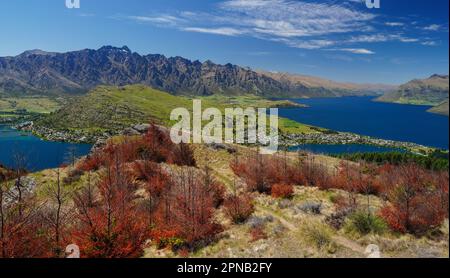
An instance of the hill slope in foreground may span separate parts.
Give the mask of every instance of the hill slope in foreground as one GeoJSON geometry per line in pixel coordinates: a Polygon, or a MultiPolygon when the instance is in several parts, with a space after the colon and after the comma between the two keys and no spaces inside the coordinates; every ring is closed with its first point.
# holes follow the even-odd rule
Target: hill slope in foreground
{"type": "Polygon", "coordinates": [[[399,89],[395,91],[389,92],[377,99],[378,101],[399,103],[404,104],[426,105],[437,106],[442,106],[435,109],[430,110],[430,112],[437,112],[448,115],[449,84],[449,75],[434,75],[426,79],[419,79],[413,80],[399,87],[399,89]],[[445,106],[447,102],[447,109],[445,106]]]}
{"type": "MultiPolygon", "coordinates": [[[[148,258],[198,257],[231,258],[241,257],[248,258],[336,258],[367,257],[366,248],[369,244],[378,244],[382,257],[448,257],[448,221],[431,236],[416,236],[409,234],[400,234],[390,230],[373,214],[379,229],[371,231],[373,225],[355,221],[351,213],[346,211],[346,198],[353,198],[365,217],[366,215],[367,196],[334,189],[326,189],[315,186],[300,186],[306,183],[298,183],[289,198],[276,197],[257,192],[247,193],[248,180],[236,174],[232,165],[238,159],[244,166],[265,168],[268,164],[246,163],[255,161],[254,150],[245,147],[232,145],[235,153],[224,150],[219,150],[204,145],[192,145],[192,150],[197,166],[182,167],[167,163],[161,163],[162,169],[170,175],[175,175],[172,195],[163,193],[157,198],[147,198],[146,191],[153,183],[148,182],[139,175],[133,176],[136,180],[137,193],[132,195],[136,200],[128,203],[141,203],[154,202],[164,204],[159,198],[180,198],[175,200],[170,199],[176,214],[178,205],[186,204],[190,207],[194,202],[183,202],[177,188],[182,188],[178,181],[190,180],[189,173],[194,173],[203,179],[207,169],[213,181],[224,185],[226,198],[232,200],[237,188],[240,196],[249,196],[253,208],[249,213],[243,212],[244,218],[236,223],[229,218],[228,211],[229,201],[213,210],[214,216],[208,214],[208,220],[220,225],[224,230],[214,236],[207,234],[194,245],[185,245],[186,231],[190,233],[190,229],[182,229],[180,236],[165,240],[156,238],[160,234],[152,234],[151,240],[144,247],[143,253],[138,255],[148,258]],[[182,250],[178,244],[188,246],[182,250]],[[362,223],[356,229],[355,223],[362,223]],[[185,175],[183,180],[177,175],[185,175]]],[[[320,175],[325,176],[334,173],[341,163],[339,159],[315,155],[308,155],[300,158],[307,166],[301,171],[316,172],[320,164],[320,175]]],[[[72,190],[87,188],[91,181],[97,181],[105,177],[105,172],[101,170],[84,173],[75,179],[70,168],[61,169],[61,178],[70,182],[65,188],[72,190]]],[[[56,170],[48,170],[28,176],[38,185],[37,193],[44,200],[50,198],[45,188],[55,184],[56,170]]],[[[299,155],[293,153],[262,157],[265,162],[278,162],[270,165],[281,171],[284,159],[290,167],[298,164],[299,155]]],[[[387,204],[385,199],[370,195],[370,207],[375,212],[379,211],[387,204]]],[[[182,218],[183,227],[196,227],[195,231],[204,233],[204,226],[200,226],[193,220],[182,218]]],[[[162,219],[157,217],[160,206],[156,206],[155,211],[156,226],[164,231],[172,228],[169,224],[160,227],[162,219]]],[[[141,169],[142,160],[125,162],[128,170],[141,169]]],[[[117,137],[112,141],[130,143],[132,139],[124,137],[117,137]]],[[[92,164],[81,161],[78,165],[83,168],[92,164]]],[[[259,171],[257,175],[266,175],[266,171],[259,171]]],[[[82,255],[87,257],[86,249],[82,249],[82,255]]],[[[151,169],[158,169],[157,165],[151,164],[151,169]]],[[[242,198],[243,208],[247,199],[242,198]]],[[[138,219],[137,214],[130,219],[138,219]]],[[[125,241],[127,247],[129,242],[125,241]]]]}
{"type": "MultiPolygon", "coordinates": [[[[173,124],[170,120],[170,114],[173,109],[182,107],[192,111],[192,99],[185,97],[177,96],[141,85],[131,85],[123,87],[100,86],[85,95],[74,99],[57,111],[43,117],[36,122],[36,126],[58,130],[75,131],[90,134],[98,134],[107,131],[119,131],[131,126],[152,121],[167,126],[173,124]]],[[[209,97],[201,97],[203,109],[214,107],[224,111],[225,107],[247,107],[264,108],[297,105],[288,101],[273,101],[250,95],[234,97],[225,97],[216,95],[209,97]]],[[[286,119],[280,119],[280,129],[292,133],[308,133],[321,131],[319,129],[300,124],[286,119]]]]}

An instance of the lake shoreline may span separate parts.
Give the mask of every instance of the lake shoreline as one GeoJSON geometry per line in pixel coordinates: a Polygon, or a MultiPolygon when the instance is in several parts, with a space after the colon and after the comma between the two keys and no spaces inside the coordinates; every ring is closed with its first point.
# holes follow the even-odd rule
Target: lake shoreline
{"type": "Polygon", "coordinates": [[[426,107],[420,106],[395,104],[373,101],[374,97],[343,97],[331,99],[318,98],[302,99],[289,99],[293,101],[308,105],[309,109],[300,109],[292,108],[279,110],[279,116],[313,126],[318,126],[326,129],[340,131],[334,134],[316,136],[307,134],[290,138],[293,144],[314,142],[323,143],[361,143],[415,149],[427,149],[448,150],[448,117],[428,113],[426,107]]]}
{"type": "MultiPolygon", "coordinates": [[[[438,148],[430,147],[414,143],[388,140],[346,132],[329,131],[327,132],[304,134],[280,134],[280,140],[282,147],[293,147],[305,144],[330,145],[350,145],[354,144],[361,145],[374,146],[386,148],[402,149],[413,153],[422,154],[430,153],[436,150],[443,150],[438,148]]],[[[109,131],[98,134],[88,134],[80,132],[57,131],[44,127],[37,127],[30,122],[27,124],[16,125],[17,130],[27,131],[40,138],[47,141],[86,144],[95,144],[106,141],[110,137],[123,134],[123,131],[109,131]]]]}
{"type": "Polygon", "coordinates": [[[293,147],[306,144],[327,145],[363,145],[406,150],[413,153],[422,154],[426,154],[437,150],[442,151],[449,151],[441,149],[409,142],[405,142],[382,139],[346,132],[337,132],[335,133],[323,133],[301,134],[292,134],[284,135],[283,141],[285,146],[293,147]]]}
{"type": "Polygon", "coordinates": [[[13,129],[11,125],[0,124],[0,163],[8,168],[26,168],[30,173],[47,169],[57,168],[68,163],[74,157],[78,158],[86,155],[90,153],[92,148],[92,144],[76,144],[68,142],[57,142],[44,140],[34,135],[30,132],[13,129]]]}

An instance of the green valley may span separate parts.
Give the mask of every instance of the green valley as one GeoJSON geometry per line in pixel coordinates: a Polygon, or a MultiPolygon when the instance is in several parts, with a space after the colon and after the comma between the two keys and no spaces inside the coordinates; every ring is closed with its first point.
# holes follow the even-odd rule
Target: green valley
{"type": "Polygon", "coordinates": [[[60,103],[56,100],[52,98],[44,97],[30,97],[18,98],[20,97],[10,98],[0,98],[0,112],[8,112],[41,113],[45,114],[50,113],[56,111],[60,107],[60,103]]]}

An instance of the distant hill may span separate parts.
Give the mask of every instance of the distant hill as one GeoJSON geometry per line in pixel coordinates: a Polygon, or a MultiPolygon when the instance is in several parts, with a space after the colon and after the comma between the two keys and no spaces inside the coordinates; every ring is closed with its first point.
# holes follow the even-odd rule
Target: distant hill
{"type": "MultiPolygon", "coordinates": [[[[192,99],[184,96],[177,96],[142,85],[128,85],[123,87],[99,86],[82,96],[75,97],[60,109],[47,115],[43,115],[35,122],[36,130],[40,130],[43,136],[47,128],[57,131],[64,131],[89,135],[97,135],[111,131],[120,131],[131,126],[152,121],[167,126],[174,124],[170,120],[170,114],[174,108],[183,107],[192,110],[192,99]]],[[[233,107],[248,104],[254,107],[271,107],[290,106],[295,104],[288,101],[274,101],[247,95],[248,96],[230,97],[216,96],[202,97],[202,108],[215,107],[223,111],[227,107],[233,107]]],[[[315,128],[282,118],[280,118],[279,125],[280,129],[292,133],[319,133],[322,129],[315,128]]]]}
{"type": "Polygon", "coordinates": [[[433,113],[445,115],[449,116],[449,102],[448,100],[439,105],[434,107],[429,110],[428,111],[433,113]]]}
{"type": "Polygon", "coordinates": [[[425,105],[437,106],[447,101],[448,106],[449,92],[449,75],[438,75],[436,74],[426,79],[417,79],[400,86],[398,90],[387,93],[379,98],[378,101],[400,103],[408,104],[425,105]]]}
{"type": "Polygon", "coordinates": [[[397,86],[381,84],[362,84],[338,82],[317,77],[286,73],[258,71],[260,73],[287,85],[292,91],[301,90],[301,88],[307,88],[310,97],[315,97],[319,96],[323,97],[369,95],[378,95],[383,94],[388,91],[391,91],[397,88],[397,86]]]}
{"type": "Polygon", "coordinates": [[[269,97],[296,97],[329,96],[348,94],[355,94],[355,85],[340,85],[336,88],[331,81],[311,81],[320,80],[309,77],[306,82],[294,82],[287,78],[281,78],[272,74],[256,72],[250,69],[231,64],[221,65],[209,61],[203,62],[193,61],[180,57],[174,57],[168,58],[159,54],[143,55],[133,52],[126,46],[120,48],[109,46],[105,46],[97,50],[87,49],[64,53],[52,53],[39,50],[31,50],[14,57],[0,57],[0,95],[16,96],[43,95],[84,94],[99,85],[121,86],[135,84],[142,84],[177,95],[206,95],[217,94],[230,95],[251,94],[269,97]],[[334,92],[335,88],[340,92],[334,92]]]}
{"type": "Polygon", "coordinates": [[[122,129],[138,123],[146,123],[152,120],[158,122],[167,121],[170,117],[170,112],[177,107],[187,107],[192,106],[192,102],[188,98],[174,96],[164,92],[146,87],[142,85],[132,85],[134,86],[118,87],[100,86],[94,89],[84,96],[73,99],[72,101],[57,111],[40,119],[36,124],[60,130],[70,129],[75,130],[79,129],[86,130],[93,129],[92,132],[107,130],[122,129]]]}

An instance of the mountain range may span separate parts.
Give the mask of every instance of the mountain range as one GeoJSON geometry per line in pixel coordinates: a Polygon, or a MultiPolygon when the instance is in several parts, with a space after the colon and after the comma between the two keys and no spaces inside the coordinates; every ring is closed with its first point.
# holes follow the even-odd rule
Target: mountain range
{"type": "Polygon", "coordinates": [[[350,96],[373,95],[382,94],[397,89],[397,86],[384,84],[364,84],[345,82],[338,82],[318,77],[280,72],[257,71],[257,72],[274,79],[288,86],[291,91],[300,91],[304,88],[308,88],[309,96],[314,97],[350,96]]]}
{"type": "Polygon", "coordinates": [[[252,94],[269,97],[328,97],[364,94],[379,94],[393,87],[382,85],[365,85],[349,83],[340,83],[319,78],[299,75],[273,73],[253,70],[231,64],[220,65],[209,61],[202,62],[189,60],[181,57],[167,57],[158,54],[142,55],[132,51],[126,46],[120,48],[109,46],[104,46],[97,50],[89,49],[64,53],[47,52],[40,50],[32,50],[13,57],[0,57],[0,94],[12,96],[78,94],[84,94],[95,87],[101,85],[123,86],[133,84],[142,84],[177,95],[203,95],[220,94],[227,95],[252,94]]]}
{"type": "Polygon", "coordinates": [[[432,112],[448,115],[449,107],[448,109],[449,93],[449,75],[444,75],[435,74],[425,79],[415,79],[407,83],[402,85],[396,90],[387,93],[377,99],[379,101],[406,104],[426,105],[435,106],[429,111],[432,112]]]}

